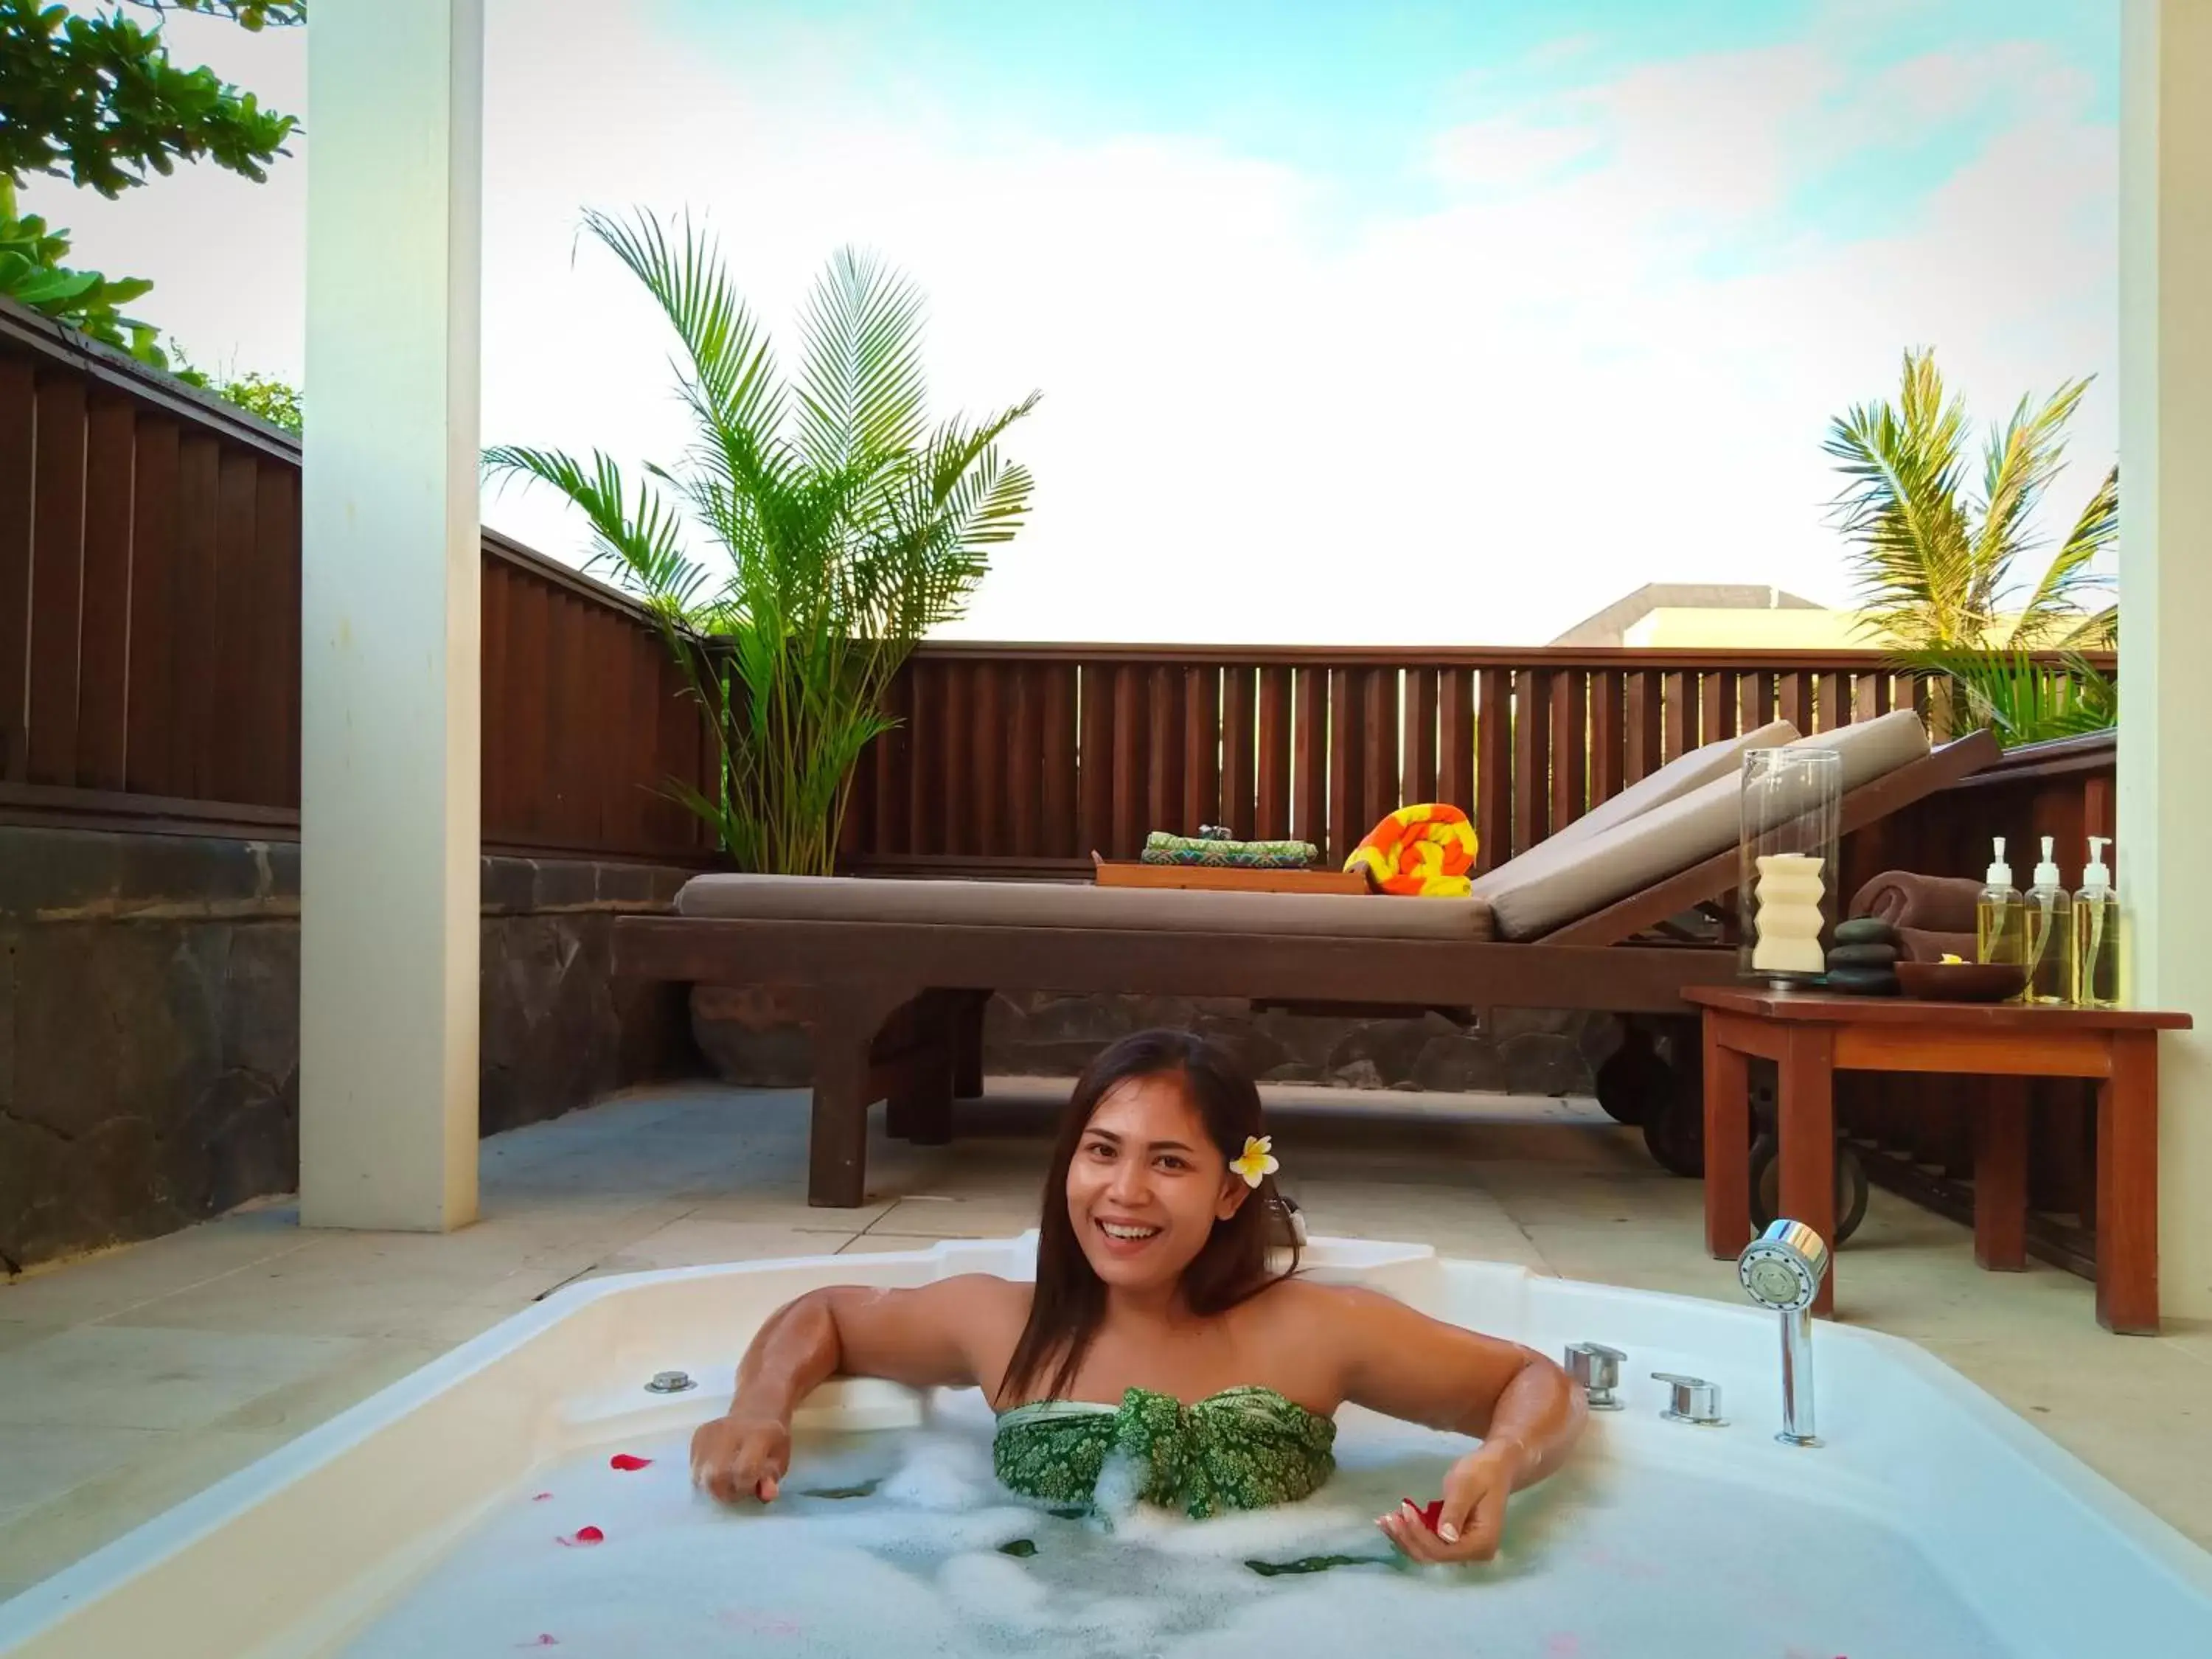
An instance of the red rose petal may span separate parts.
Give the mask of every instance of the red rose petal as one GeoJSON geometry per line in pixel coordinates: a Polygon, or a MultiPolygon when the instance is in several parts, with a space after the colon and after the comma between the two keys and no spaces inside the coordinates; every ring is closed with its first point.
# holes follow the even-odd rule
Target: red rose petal
{"type": "Polygon", "coordinates": [[[532,1501],[535,1504],[550,1500],[555,1495],[550,1492],[541,1492],[535,1494],[532,1501]]]}
{"type": "Polygon", "coordinates": [[[1440,1522],[1443,1499],[1433,1499],[1426,1506],[1418,1505],[1408,1497],[1403,1500],[1405,1506],[1413,1510],[1431,1533],[1437,1531],[1440,1522]]]}
{"type": "Polygon", "coordinates": [[[556,1540],[566,1547],[582,1547],[593,1546],[604,1541],[605,1534],[597,1526],[585,1526],[572,1535],[562,1536],[556,1540]]]}
{"type": "Polygon", "coordinates": [[[610,1459],[610,1466],[611,1469],[623,1472],[634,1472],[649,1467],[653,1460],[624,1453],[616,1455],[610,1459]]]}

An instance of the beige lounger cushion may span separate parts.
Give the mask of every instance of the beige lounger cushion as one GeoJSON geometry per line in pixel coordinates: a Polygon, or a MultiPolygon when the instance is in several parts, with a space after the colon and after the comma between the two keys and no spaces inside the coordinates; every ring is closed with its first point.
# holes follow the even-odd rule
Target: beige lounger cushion
{"type": "Polygon", "coordinates": [[[758,920],[877,922],[1480,941],[1492,938],[1489,908],[1479,900],[1100,887],[1087,884],[903,880],[710,873],[693,878],[678,893],[675,908],[685,916],[758,920]]]}
{"type": "Polygon", "coordinates": [[[1753,750],[1784,746],[1799,738],[1797,729],[1788,720],[1776,720],[1740,737],[1721,739],[1681,755],[1511,860],[1476,878],[1470,888],[1474,897],[1489,898],[1529,878],[1534,872],[1569,860],[1591,837],[1717,780],[1740,777],[1742,755],[1753,750]]]}
{"type": "MultiPolygon", "coordinates": [[[[1528,940],[1591,914],[1729,849],[1741,840],[1740,777],[1731,773],[1589,838],[1565,855],[1540,859],[1543,846],[1492,873],[1510,878],[1490,888],[1488,896],[1498,934],[1505,939],[1528,940]]],[[[1911,710],[1899,710],[1876,720],[1800,739],[1794,746],[1832,749],[1841,756],[1842,787],[1848,793],[1928,754],[1927,732],[1911,710]]]]}

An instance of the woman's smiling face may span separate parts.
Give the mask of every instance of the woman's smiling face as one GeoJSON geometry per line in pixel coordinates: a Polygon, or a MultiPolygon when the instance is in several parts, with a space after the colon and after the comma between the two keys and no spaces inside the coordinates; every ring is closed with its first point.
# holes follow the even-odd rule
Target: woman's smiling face
{"type": "Polygon", "coordinates": [[[1066,1198],[1076,1237],[1094,1272],[1108,1286],[1125,1291],[1155,1291],[1173,1285],[1205,1245],[1215,1222],[1234,1215],[1249,1191],[1211,1139],[1178,1073],[1128,1079],[1101,1100],[1085,1128],[1067,1171],[1066,1198]]]}

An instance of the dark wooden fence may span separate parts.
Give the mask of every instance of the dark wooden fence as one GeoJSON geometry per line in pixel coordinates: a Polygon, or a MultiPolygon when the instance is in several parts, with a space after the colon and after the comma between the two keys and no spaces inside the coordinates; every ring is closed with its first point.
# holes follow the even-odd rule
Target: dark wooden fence
{"type": "MultiPolygon", "coordinates": [[[[0,305],[0,820],[296,835],[300,767],[300,453],[295,441],[222,404],[82,344],[45,320],[0,305]]],[[[484,841],[495,848],[702,860],[712,853],[703,826],[663,791],[672,776],[702,786],[710,768],[708,735],[648,618],[622,595],[496,535],[483,540],[483,813],[484,841]]]]}
{"type": "Polygon", "coordinates": [[[1808,733],[1870,717],[1914,700],[1917,688],[1869,652],[1806,653],[1506,648],[1425,650],[935,644],[918,653],[896,690],[900,728],[863,763],[843,843],[848,860],[860,871],[1077,868],[1092,854],[1133,858],[1149,830],[1190,833],[1204,823],[1223,823],[1243,836],[1304,838],[1338,860],[1384,814],[1406,803],[1443,799],[1465,807],[1477,822],[1485,868],[1527,848],[1687,749],[1784,717],[1808,733]]]}

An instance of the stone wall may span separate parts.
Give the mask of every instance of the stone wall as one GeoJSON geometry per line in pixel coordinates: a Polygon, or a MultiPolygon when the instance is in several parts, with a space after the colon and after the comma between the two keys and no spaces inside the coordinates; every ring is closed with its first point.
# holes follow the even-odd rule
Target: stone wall
{"type": "MultiPolygon", "coordinates": [[[[1563,1095],[1590,1092],[1594,1071],[1618,1041],[1618,1023],[1604,1014],[1500,1008],[1467,1027],[1434,1013],[1418,1019],[1367,1019],[1250,1012],[1242,1000],[1003,993],[993,998],[985,1019],[985,1070],[1000,1076],[1070,1076],[1111,1040],[1152,1026],[1197,1030],[1224,1043],[1261,1081],[1354,1088],[1563,1095]]],[[[725,1080],[758,1086],[799,1086],[807,1080],[805,1042],[773,991],[702,988],[692,994],[693,1026],[699,1046],[725,1080]]]]}
{"type": "MultiPolygon", "coordinates": [[[[259,1195],[295,1189],[298,1136],[299,848],[294,843],[0,826],[0,1256],[5,1270],[115,1243],[154,1237],[259,1195]]],[[[609,969],[611,921],[620,911],[665,909],[684,872],[639,866],[486,858],[483,873],[481,1122],[485,1133],[558,1115],[630,1081],[697,1070],[680,988],[615,982],[609,969]]]]}

